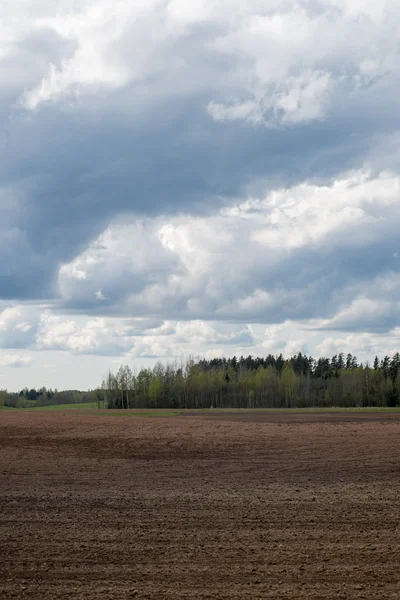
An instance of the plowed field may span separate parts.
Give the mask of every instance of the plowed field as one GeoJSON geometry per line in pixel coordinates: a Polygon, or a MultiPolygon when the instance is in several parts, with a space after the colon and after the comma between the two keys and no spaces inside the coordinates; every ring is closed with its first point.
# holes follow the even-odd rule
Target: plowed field
{"type": "Polygon", "coordinates": [[[306,413],[302,414],[218,413],[161,418],[99,415],[95,413],[11,411],[0,413],[0,598],[47,600],[59,598],[109,600],[133,598],[260,599],[400,599],[400,415],[355,413],[306,413]]]}

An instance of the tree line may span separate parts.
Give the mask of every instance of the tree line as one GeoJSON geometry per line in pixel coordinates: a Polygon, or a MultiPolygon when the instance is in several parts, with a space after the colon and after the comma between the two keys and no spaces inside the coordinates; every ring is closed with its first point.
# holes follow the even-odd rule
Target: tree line
{"type": "Polygon", "coordinates": [[[4,390],[0,391],[0,406],[4,406],[12,408],[28,408],[49,406],[67,404],[90,403],[96,401],[97,396],[96,392],[92,391],[83,392],[76,390],[66,390],[60,391],[46,388],[44,386],[38,389],[32,388],[31,389],[25,388],[19,392],[15,393],[4,390]]]}
{"type": "Polygon", "coordinates": [[[201,359],[197,360],[190,359],[183,363],[167,364],[157,363],[153,369],[144,368],[137,372],[131,370],[129,366],[121,366],[115,374],[111,370],[94,393],[98,405],[116,409],[141,408],[165,408],[188,409],[213,408],[281,408],[304,407],[363,407],[386,406],[392,407],[400,405],[400,354],[396,353],[393,357],[375,358],[372,365],[359,363],[355,355],[340,353],[330,358],[324,357],[315,359],[300,353],[286,360],[281,356],[253,357],[201,359]]]}

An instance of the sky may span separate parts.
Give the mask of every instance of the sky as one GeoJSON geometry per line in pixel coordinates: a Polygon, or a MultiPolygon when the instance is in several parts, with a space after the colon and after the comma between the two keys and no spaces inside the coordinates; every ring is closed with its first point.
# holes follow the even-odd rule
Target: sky
{"type": "Polygon", "coordinates": [[[107,371],[126,363],[135,368],[199,357],[308,353],[316,357],[350,352],[364,361],[400,350],[400,5],[397,0],[60,0],[2,0],[0,8],[0,387],[12,390],[36,386],[85,389],[97,386],[107,371]]]}

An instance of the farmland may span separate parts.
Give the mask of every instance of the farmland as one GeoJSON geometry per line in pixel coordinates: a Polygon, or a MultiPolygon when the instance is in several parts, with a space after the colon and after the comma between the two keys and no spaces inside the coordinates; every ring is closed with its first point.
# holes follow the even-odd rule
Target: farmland
{"type": "Polygon", "coordinates": [[[274,411],[148,412],[122,414],[118,418],[104,411],[88,410],[11,410],[0,413],[0,547],[3,564],[0,573],[0,598],[52,599],[57,598],[113,600],[129,598],[311,598],[393,599],[400,597],[398,566],[400,558],[398,502],[400,495],[400,413],[392,411],[274,411]]]}

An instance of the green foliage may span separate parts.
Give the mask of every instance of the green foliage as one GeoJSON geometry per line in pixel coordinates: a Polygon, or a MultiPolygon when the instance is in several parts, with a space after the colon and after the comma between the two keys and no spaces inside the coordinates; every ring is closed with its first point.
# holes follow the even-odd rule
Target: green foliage
{"type": "Polygon", "coordinates": [[[74,403],[68,404],[54,405],[42,406],[32,407],[31,410],[36,411],[59,411],[70,410],[85,409],[89,409],[98,408],[98,402],[88,402],[86,403],[74,403]]]}
{"type": "Polygon", "coordinates": [[[97,392],[108,408],[155,408],[182,409],[239,408],[255,409],[259,408],[352,407],[400,406],[400,355],[396,354],[392,359],[385,357],[380,363],[375,359],[373,370],[367,365],[358,364],[357,358],[349,353],[345,359],[343,352],[330,358],[321,357],[317,361],[300,353],[285,362],[282,356],[261,358],[255,357],[190,361],[180,365],[163,365],[159,363],[152,369],[143,369],[135,374],[126,367],[121,367],[116,375],[110,372],[97,392]]]}
{"type": "Polygon", "coordinates": [[[294,404],[297,388],[299,383],[292,366],[289,362],[286,362],[282,370],[280,378],[280,386],[285,399],[286,407],[291,408],[294,404]]]}
{"type": "Polygon", "coordinates": [[[36,408],[64,410],[68,408],[149,409],[166,409],[170,411],[186,409],[271,409],[321,407],[361,408],[366,407],[400,407],[400,354],[396,353],[393,357],[375,358],[372,366],[359,364],[357,358],[349,353],[346,357],[341,353],[330,358],[322,357],[317,360],[299,353],[286,361],[283,356],[219,358],[195,361],[191,359],[185,363],[164,365],[158,362],[153,369],[142,369],[135,373],[127,366],[121,366],[116,374],[110,371],[96,390],[84,392],[74,390],[60,391],[43,388],[38,390],[25,388],[18,393],[0,392],[0,408],[36,408]]]}
{"type": "Polygon", "coordinates": [[[151,405],[156,409],[158,404],[161,399],[163,391],[163,384],[161,378],[155,375],[150,382],[149,389],[148,393],[151,405]]]}
{"type": "Polygon", "coordinates": [[[5,394],[4,405],[10,408],[26,408],[67,406],[76,407],[81,404],[86,407],[96,402],[97,398],[97,391],[87,392],[83,392],[75,390],[68,390],[59,392],[56,390],[48,390],[44,387],[38,390],[33,389],[29,390],[26,388],[17,393],[4,392],[5,394]]]}

